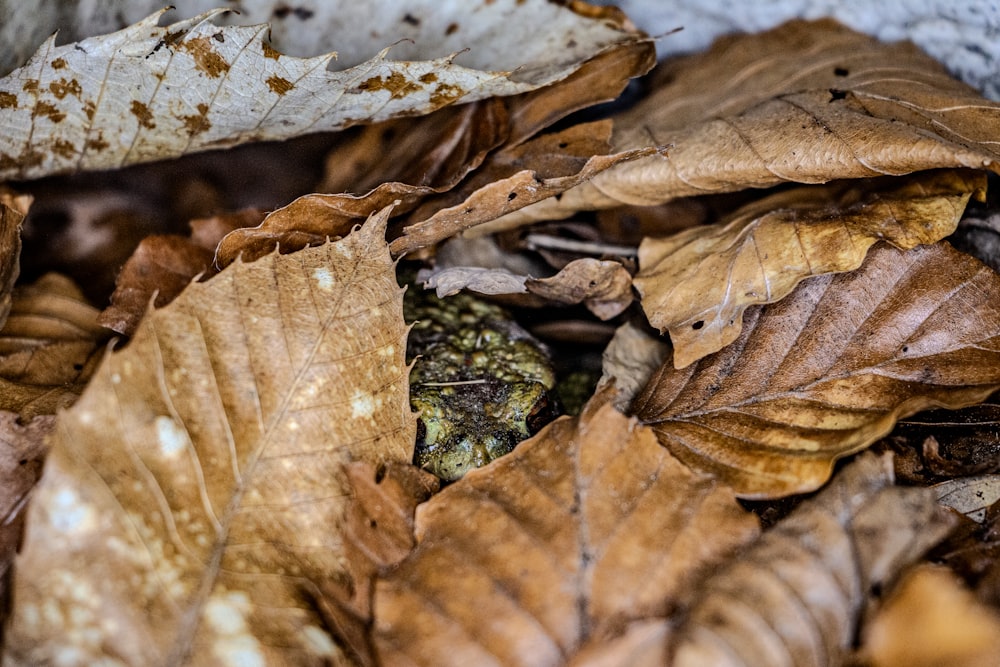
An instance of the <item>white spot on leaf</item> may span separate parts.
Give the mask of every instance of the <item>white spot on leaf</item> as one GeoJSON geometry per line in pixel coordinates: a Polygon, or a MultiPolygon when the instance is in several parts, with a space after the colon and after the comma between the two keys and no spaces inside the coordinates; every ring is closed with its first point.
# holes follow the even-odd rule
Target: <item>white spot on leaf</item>
{"type": "Polygon", "coordinates": [[[319,289],[326,291],[331,291],[334,286],[334,279],[332,274],[328,268],[322,267],[318,267],[313,270],[313,277],[316,282],[319,289]]]}
{"type": "Polygon", "coordinates": [[[158,416],[155,421],[158,442],[162,455],[169,459],[175,459],[185,450],[187,443],[187,432],[171,418],[166,416],[158,416]]]}
{"type": "Polygon", "coordinates": [[[89,505],[85,504],[73,489],[61,489],[55,493],[51,506],[50,520],[53,528],[61,532],[78,534],[88,532],[94,528],[96,521],[95,512],[89,505]]]}
{"type": "Polygon", "coordinates": [[[362,418],[371,419],[374,413],[375,405],[372,394],[368,393],[358,393],[351,399],[352,418],[357,419],[362,418]]]}

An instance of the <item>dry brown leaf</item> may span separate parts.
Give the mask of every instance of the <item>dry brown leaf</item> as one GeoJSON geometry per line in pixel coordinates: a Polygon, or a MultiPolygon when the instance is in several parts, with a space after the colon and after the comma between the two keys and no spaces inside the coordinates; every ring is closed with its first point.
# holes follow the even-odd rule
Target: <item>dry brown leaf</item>
{"type": "Polygon", "coordinates": [[[613,404],[624,412],[635,397],[649,381],[650,376],[667,361],[671,350],[669,344],[628,322],[616,329],[613,337],[606,347],[602,355],[602,376],[600,382],[604,384],[613,381],[617,391],[613,404]]]}
{"type": "Polygon", "coordinates": [[[208,282],[191,284],[171,305],[148,314],[126,349],[107,356],[77,404],[59,416],[44,474],[29,508],[27,539],[16,565],[15,611],[7,630],[6,663],[39,664],[72,654],[74,662],[92,664],[111,658],[129,664],[217,664],[240,657],[263,664],[343,664],[343,653],[312,602],[320,582],[345,574],[343,542],[338,530],[347,499],[343,465],[353,458],[377,464],[411,460],[416,424],[409,410],[402,299],[384,239],[387,210],[343,240],[287,256],[273,255],[251,264],[237,262],[208,282]]]}
{"type": "Polygon", "coordinates": [[[756,520],[739,508],[729,490],[708,477],[692,473],[657,445],[651,432],[613,410],[607,393],[592,400],[579,418],[558,420],[495,464],[473,471],[417,509],[417,548],[410,557],[376,586],[374,638],[380,660],[389,665],[559,665],[590,638],[613,638],[628,620],[666,614],[683,586],[757,533],[756,520]]]}
{"type": "Polygon", "coordinates": [[[19,259],[21,247],[21,225],[32,202],[32,196],[17,193],[5,186],[0,185],[0,328],[4,324],[11,307],[13,286],[19,275],[19,259]]]}
{"type": "Polygon", "coordinates": [[[150,306],[160,308],[172,301],[191,281],[199,277],[204,280],[216,273],[214,258],[215,249],[225,235],[236,229],[258,225],[265,215],[257,209],[245,209],[235,212],[191,221],[192,232],[190,237],[175,235],[149,235],[141,241],[116,277],[116,286],[109,306],[100,314],[98,321],[105,327],[122,334],[131,335],[150,306]]]}
{"type": "Polygon", "coordinates": [[[952,508],[974,521],[981,523],[985,521],[988,508],[1000,500],[1000,475],[995,474],[952,479],[932,486],[937,496],[939,503],[952,508]]]}
{"type": "Polygon", "coordinates": [[[25,423],[40,415],[54,415],[59,408],[68,407],[76,400],[100,360],[109,332],[97,324],[97,310],[87,303],[79,289],[68,278],[50,273],[33,284],[15,288],[9,318],[0,333],[0,409],[14,411],[25,423]]]}
{"type": "Polygon", "coordinates": [[[415,544],[413,515],[416,506],[439,489],[439,479],[409,464],[391,463],[376,471],[369,463],[354,462],[345,468],[352,496],[347,508],[345,518],[339,529],[344,541],[345,561],[349,575],[320,581],[320,611],[328,628],[335,628],[355,664],[376,665],[368,634],[372,618],[372,597],[376,575],[399,562],[409,554],[415,544]]]}
{"type": "Polygon", "coordinates": [[[983,172],[931,171],[905,179],[880,179],[873,181],[845,181],[825,186],[787,190],[742,207],[719,224],[696,227],[666,238],[644,240],[639,249],[640,270],[635,279],[645,313],[653,326],[670,333],[676,368],[682,368],[726,346],[740,335],[744,310],[751,305],[776,302],[787,295],[801,281],[813,275],[854,270],[862,264],[870,246],[882,240],[904,249],[940,240],[954,231],[971,195],[985,196],[986,178],[983,172]]]}
{"type": "Polygon", "coordinates": [[[1000,276],[976,260],[942,243],[903,251],[882,244],[870,252],[863,266],[853,273],[819,276],[806,281],[781,302],[747,309],[742,336],[730,346],[680,371],[668,359],[631,407],[640,420],[653,426],[662,444],[688,465],[717,474],[744,497],[772,497],[815,490],[828,478],[835,459],[860,450],[888,433],[897,419],[929,407],[955,408],[980,402],[1000,385],[1000,276]]]}
{"type": "Polygon", "coordinates": [[[528,291],[549,300],[567,304],[584,303],[587,308],[600,319],[608,320],[622,313],[633,301],[632,286],[632,276],[620,262],[608,260],[603,261],[590,258],[582,258],[571,262],[561,269],[555,276],[541,279],[528,279],[525,284],[528,291]]]}
{"type": "Polygon", "coordinates": [[[508,108],[501,97],[443,109],[427,116],[392,120],[363,128],[356,137],[336,147],[327,155],[325,173],[315,191],[325,193],[368,193],[385,183],[403,183],[414,186],[414,196],[420,196],[449,189],[482,163],[488,153],[503,143],[509,135],[508,108]]]}
{"type": "MultiPolygon", "coordinates": [[[[258,140],[280,140],[311,132],[336,130],[356,124],[427,113],[450,104],[530,91],[563,79],[596,54],[646,41],[619,12],[593,9],[581,2],[570,5],[532,0],[514,6],[487,4],[470,13],[465,5],[409,4],[404,17],[393,2],[368,2],[359,13],[355,3],[329,3],[323,10],[335,12],[327,32],[339,30],[340,70],[330,71],[333,52],[302,59],[282,54],[266,40],[268,25],[218,26],[212,20],[228,10],[218,9],[162,27],[157,26],[163,10],[118,32],[59,46],[50,38],[25,65],[0,81],[0,112],[9,131],[0,136],[0,179],[23,179],[83,169],[106,169],[258,140]],[[412,25],[406,18],[417,20],[413,35],[394,35],[401,26],[412,25]]],[[[309,24],[319,33],[318,21],[309,24]]]]}
{"type": "Polygon", "coordinates": [[[911,573],[900,583],[879,613],[864,630],[865,638],[861,651],[865,664],[874,667],[995,667],[1000,651],[1000,614],[976,601],[973,595],[961,586],[952,573],[938,566],[924,565],[911,573]]]}
{"type": "Polygon", "coordinates": [[[793,21],[767,32],[722,38],[708,52],[665,62],[655,73],[655,92],[616,119],[612,149],[617,151],[652,145],[670,144],[669,157],[657,156],[620,165],[560,197],[519,212],[504,224],[565,217],[575,211],[629,204],[654,205],[679,197],[768,186],[784,182],[819,183],[840,179],[902,174],[934,168],[969,167],[1000,172],[1000,148],[996,139],[1000,121],[1000,103],[985,100],[973,89],[950,77],[941,65],[908,42],[886,44],[850,30],[831,20],[793,21]]]}
{"type": "MultiPolygon", "coordinates": [[[[21,543],[25,512],[31,491],[41,475],[47,447],[44,440],[54,427],[55,417],[51,415],[42,415],[23,423],[17,414],[0,410],[0,599],[9,600],[10,569],[13,564],[17,549],[21,543]]],[[[6,620],[7,611],[5,607],[0,622],[6,620]]]]}
{"type": "Polygon", "coordinates": [[[951,530],[955,518],[936,504],[933,492],[920,488],[893,487],[892,464],[888,457],[877,457],[869,453],[841,472],[827,490],[802,505],[711,578],[698,590],[698,599],[674,635],[673,667],[729,666],[802,667],[841,664],[852,647],[857,624],[872,593],[891,583],[899,573],[951,530]]]}
{"type": "Polygon", "coordinates": [[[530,204],[562,193],[619,163],[632,160],[658,152],[660,148],[643,148],[609,155],[607,143],[611,129],[610,121],[597,121],[573,126],[563,131],[544,135],[525,143],[498,152],[460,188],[426,201],[410,217],[413,222],[403,229],[403,235],[392,242],[391,249],[396,256],[404,255],[444,240],[460,232],[479,226],[477,233],[497,231],[487,223],[530,204]]]}

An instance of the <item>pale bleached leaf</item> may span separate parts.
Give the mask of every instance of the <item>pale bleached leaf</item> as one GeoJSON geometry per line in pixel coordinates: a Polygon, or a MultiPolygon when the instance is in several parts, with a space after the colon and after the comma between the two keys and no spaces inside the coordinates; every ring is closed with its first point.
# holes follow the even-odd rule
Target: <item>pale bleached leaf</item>
{"type": "MultiPolygon", "coordinates": [[[[335,31],[341,59],[335,66],[333,52],[302,58],[282,54],[267,40],[268,25],[221,26],[216,23],[225,9],[214,9],[160,28],[161,11],[119,31],[60,46],[50,37],[27,63],[0,81],[0,120],[6,129],[0,137],[0,178],[30,178],[85,169],[107,169],[253,141],[284,139],[310,132],[327,131],[398,116],[422,114],[453,103],[526,92],[565,78],[593,55],[621,46],[633,45],[644,40],[618,12],[579,12],[560,4],[536,0],[526,3],[489,3],[472,15],[464,5],[447,8],[414,5],[401,10],[395,3],[351,3],[356,8],[326,25],[316,22],[313,31],[335,31]],[[380,29],[372,16],[395,28],[416,22],[421,43],[398,41],[411,36],[380,29]]],[[[322,13],[330,17],[349,3],[329,3],[322,13]]]]}

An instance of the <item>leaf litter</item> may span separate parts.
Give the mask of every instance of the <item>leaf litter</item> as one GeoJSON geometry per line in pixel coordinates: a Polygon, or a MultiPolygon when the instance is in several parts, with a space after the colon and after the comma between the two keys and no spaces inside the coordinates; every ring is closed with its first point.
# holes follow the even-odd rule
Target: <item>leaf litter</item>
{"type": "MultiPolygon", "coordinates": [[[[273,47],[260,29],[212,13],[160,28],[153,19],[68,46],[48,44],[30,61],[44,84],[22,88],[26,69],[0,80],[0,111],[20,143],[2,163],[4,179],[97,168],[360,123],[369,126],[337,137],[326,157],[325,174],[298,199],[283,195],[264,211],[227,208],[210,176],[193,175],[171,229],[149,229],[129,214],[108,216],[119,241],[142,229],[100,323],[133,337],[105,351],[95,312],[62,277],[16,292],[19,221],[6,198],[5,295],[13,295],[0,370],[28,398],[6,402],[0,432],[12,446],[0,472],[6,482],[5,568],[27,520],[3,647],[9,663],[212,663],[254,655],[281,664],[699,664],[706,655],[725,656],[726,664],[842,664],[860,642],[863,659],[890,665],[903,643],[880,597],[958,521],[962,527],[931,553],[957,571],[986,604],[996,605],[995,505],[970,529],[970,521],[940,509],[932,490],[894,486],[891,459],[866,455],[835,473],[835,462],[871,446],[902,417],[935,406],[975,406],[999,386],[995,273],[942,243],[971,198],[982,200],[984,171],[996,171],[997,106],[947,77],[937,64],[905,44],[879,44],[829,22],[795,22],[765,34],[723,38],[711,51],[661,64],[627,104],[594,113],[586,107],[618,97],[631,79],[652,67],[650,42],[616,10],[573,3],[488,3],[476,20],[459,8],[456,26],[442,41],[426,38],[452,29],[419,3],[378,16],[413,38],[384,50],[350,24],[351,10],[302,20],[303,39],[296,45],[290,18],[254,3],[245,22],[273,21],[273,47]],[[499,268],[512,268],[537,330],[580,341],[598,317],[605,380],[580,417],[558,419],[511,454],[443,489],[409,464],[416,426],[407,401],[406,345],[392,255],[434,263],[501,296],[499,268]],[[73,71],[91,82],[142,81],[157,66],[164,79],[188,73],[188,90],[161,90],[124,114],[119,134],[91,123],[87,138],[108,148],[77,150],[90,87],[56,77],[74,55],[73,71]],[[296,115],[260,105],[353,71],[367,113],[347,114],[320,95],[296,115]],[[827,487],[764,531],[737,498],[779,498],[827,487]],[[486,84],[460,98],[431,100],[426,90],[453,75],[486,84]],[[550,226],[522,227],[585,209],[632,204],[550,226]],[[232,58],[229,49],[258,47],[269,77],[246,74],[259,56],[232,58]],[[273,77],[315,65],[293,88],[273,77]],[[347,50],[337,71],[326,68],[331,48],[347,50]],[[193,96],[214,100],[208,111],[190,115],[193,96]],[[808,185],[758,194],[748,190],[789,182],[808,185]],[[251,105],[240,108],[230,93],[238,86],[251,105]],[[538,23],[545,14],[575,37],[538,23]],[[641,292],[645,317],[631,302],[641,292]]],[[[897,438],[875,447],[899,452],[895,466],[910,482],[992,472],[980,456],[959,457],[975,433],[955,447],[933,444],[947,423],[928,417],[920,445],[897,438]]],[[[44,199],[61,181],[17,184],[44,199]]],[[[953,479],[969,505],[978,478],[953,479]]],[[[294,175],[294,161],[274,161],[274,180],[294,175]]],[[[971,204],[986,218],[995,200],[971,204]]]]}

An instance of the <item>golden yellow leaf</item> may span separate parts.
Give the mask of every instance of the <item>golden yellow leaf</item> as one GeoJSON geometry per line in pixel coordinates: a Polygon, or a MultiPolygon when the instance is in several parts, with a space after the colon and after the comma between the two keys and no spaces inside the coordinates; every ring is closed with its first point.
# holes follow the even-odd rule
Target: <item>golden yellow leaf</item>
{"type": "Polygon", "coordinates": [[[971,194],[985,195],[986,177],[982,172],[932,171],[904,179],[881,179],[873,181],[844,181],[825,186],[807,187],[784,191],[742,207],[717,225],[699,226],[666,238],[644,240],[639,249],[640,270],[634,281],[650,323],[662,331],[669,330],[676,368],[682,368],[728,345],[740,335],[744,310],[752,304],[772,303],[786,296],[803,279],[825,273],[849,271],[860,267],[870,246],[882,240],[904,249],[940,240],[954,231],[971,194]]]}
{"type": "Polygon", "coordinates": [[[857,622],[874,591],[892,582],[902,570],[948,533],[956,517],[936,504],[933,492],[925,488],[892,486],[892,461],[867,453],[837,476],[830,486],[813,499],[808,500],[707,581],[698,591],[698,599],[674,635],[671,664],[677,667],[723,666],[728,667],[800,667],[842,664],[853,644],[857,622]]]}
{"type": "Polygon", "coordinates": [[[670,145],[669,153],[619,165],[581,186],[504,219],[505,225],[564,217],[578,210],[613,207],[621,204],[654,205],[680,197],[771,186],[782,182],[821,183],[837,179],[897,175],[934,168],[963,167],[1000,171],[1000,148],[996,139],[1000,122],[1000,103],[984,99],[975,90],[949,76],[941,65],[908,42],[887,44],[848,29],[829,19],[814,22],[792,21],[770,31],[725,37],[704,53],[665,62],[655,71],[651,95],[615,119],[614,151],[653,145],[670,145]]]}
{"type": "Polygon", "coordinates": [[[735,343],[679,371],[669,358],[633,403],[632,411],[655,430],[662,444],[688,465],[714,473],[745,497],[771,497],[814,490],[828,478],[835,459],[860,450],[889,432],[897,419],[929,407],[957,408],[981,401],[1000,386],[1000,276],[976,260],[942,243],[903,251],[882,244],[871,251],[863,266],[853,273],[812,277],[779,303],[747,309],[742,333],[735,343]]]}
{"type": "Polygon", "coordinates": [[[353,458],[374,463],[411,460],[416,425],[409,410],[402,299],[384,239],[386,210],[343,240],[286,256],[272,255],[251,264],[237,262],[207,282],[190,285],[171,305],[148,314],[125,349],[107,356],[79,401],[59,417],[45,471],[30,506],[26,541],[18,561],[14,595],[18,603],[8,628],[5,659],[8,664],[38,664],[71,655],[76,663],[94,664],[111,658],[130,664],[215,664],[238,657],[264,664],[345,664],[337,640],[324,625],[313,601],[322,581],[345,574],[343,539],[338,529],[347,501],[343,465],[353,458]]]}
{"type": "Polygon", "coordinates": [[[588,640],[614,637],[629,620],[664,615],[676,601],[677,594],[711,564],[723,558],[757,533],[756,519],[739,508],[730,490],[711,478],[690,472],[658,445],[650,431],[612,409],[607,392],[593,399],[579,418],[558,420],[495,464],[473,471],[417,509],[417,547],[410,557],[376,585],[374,639],[379,657],[386,664],[559,665],[588,640]]]}

